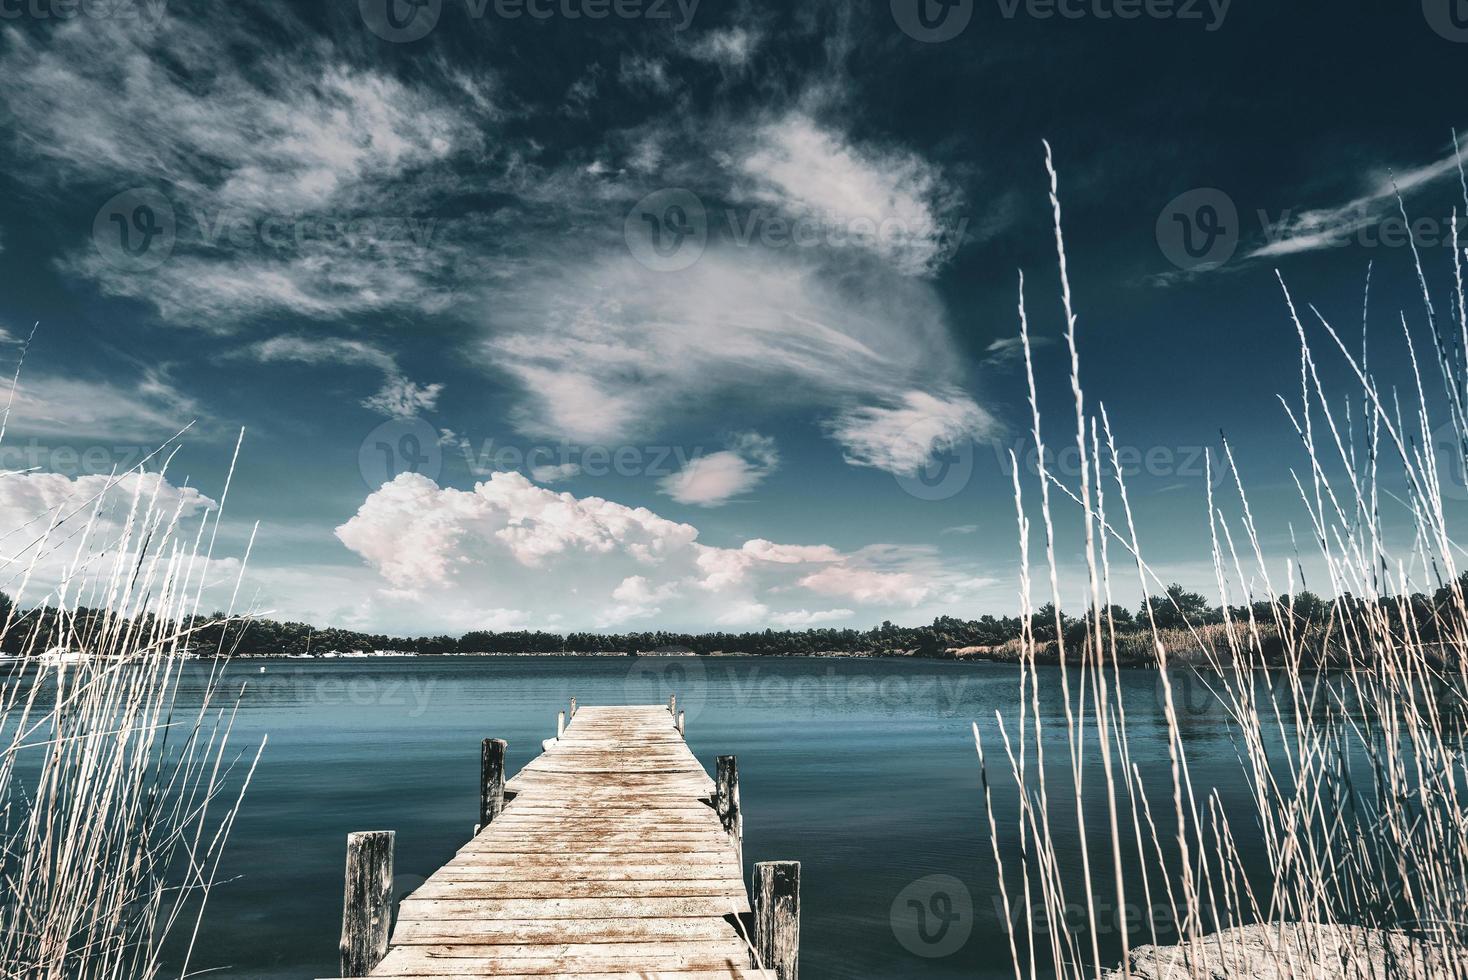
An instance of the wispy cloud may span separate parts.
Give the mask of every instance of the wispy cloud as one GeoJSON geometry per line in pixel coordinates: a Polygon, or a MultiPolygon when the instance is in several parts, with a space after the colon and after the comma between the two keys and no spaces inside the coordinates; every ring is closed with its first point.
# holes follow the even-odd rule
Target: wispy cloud
{"type": "Polygon", "coordinates": [[[1446,178],[1458,176],[1461,160],[1456,150],[1435,161],[1396,174],[1377,172],[1367,178],[1368,190],[1363,194],[1342,204],[1285,215],[1265,229],[1267,242],[1248,253],[1250,260],[1285,256],[1338,246],[1349,237],[1398,213],[1398,194],[1405,196],[1446,178]]]}
{"type": "Polygon", "coordinates": [[[845,447],[847,461],[853,465],[878,468],[900,475],[915,476],[933,456],[965,441],[987,438],[997,432],[998,426],[994,419],[971,399],[956,392],[934,394],[914,389],[887,404],[852,408],[837,415],[829,424],[830,433],[845,447]]]}
{"type": "Polygon", "coordinates": [[[958,215],[959,194],[938,168],[916,154],[896,149],[857,146],[837,131],[822,126],[805,114],[794,112],[753,132],[754,148],[740,160],[741,171],[753,181],[752,194],[758,200],[796,218],[809,218],[829,227],[826,231],[877,255],[904,275],[931,275],[947,262],[962,240],[966,220],[958,215]]]}
{"type": "MultiPolygon", "coordinates": [[[[220,329],[272,310],[324,318],[388,309],[441,309],[445,294],[439,284],[455,257],[414,235],[399,234],[421,211],[423,179],[399,188],[400,179],[444,167],[458,155],[477,151],[486,117],[486,86],[446,72],[433,86],[401,82],[395,76],[345,62],[328,45],[304,43],[297,54],[265,55],[256,39],[264,24],[246,24],[242,12],[217,7],[209,17],[171,16],[166,31],[115,21],[104,31],[84,17],[37,34],[8,29],[0,70],[10,82],[0,94],[0,113],[36,165],[19,171],[20,178],[54,192],[57,184],[116,192],[143,186],[161,193],[171,214],[159,216],[173,254],[146,272],[111,262],[88,242],[78,242],[62,263],[66,270],[94,281],[104,292],[150,303],[171,323],[220,329]]],[[[280,7],[251,8],[280,36],[313,36],[280,7]]]]}
{"type": "Polygon", "coordinates": [[[511,284],[485,300],[490,335],[483,345],[487,363],[517,380],[524,397],[515,417],[525,434],[603,442],[642,437],[684,411],[705,405],[802,406],[842,416],[831,430],[863,465],[885,466],[900,454],[903,468],[935,437],[981,426],[986,414],[971,400],[952,393],[959,379],[944,305],[926,281],[899,275],[871,259],[857,260],[865,276],[827,274],[820,260],[741,248],[711,247],[694,265],[673,277],[647,269],[614,247],[570,268],[562,261],[522,270],[511,284]],[[873,393],[910,388],[918,393],[894,405],[873,393]],[[896,451],[878,452],[875,442],[902,442],[896,451]],[[925,420],[936,412],[937,427],[925,420]]]}
{"type": "Polygon", "coordinates": [[[696,59],[714,64],[728,70],[743,69],[752,59],[762,40],[762,33],[756,28],[735,25],[727,28],[710,30],[696,36],[684,49],[688,55],[696,59]]]}
{"type": "MultiPolygon", "coordinates": [[[[48,376],[32,372],[19,380],[7,425],[11,435],[98,439],[112,443],[151,444],[175,434],[188,424],[208,417],[201,407],[157,370],[144,372],[131,385],[72,377],[48,376]]],[[[0,399],[8,398],[8,386],[4,386],[0,399]]]]}
{"type": "MultiPolygon", "coordinates": [[[[986,356],[984,360],[988,364],[1000,367],[1006,367],[1022,360],[1024,355],[1024,341],[1020,335],[994,339],[985,349],[986,356]]],[[[1049,345],[1054,342],[1052,338],[1041,336],[1031,336],[1029,342],[1032,350],[1049,345]]]]}
{"type": "Polygon", "coordinates": [[[440,384],[419,385],[403,375],[394,356],[379,347],[359,340],[347,338],[311,338],[295,335],[282,335],[251,345],[243,353],[263,363],[287,361],[313,365],[332,364],[371,367],[383,375],[382,387],[361,402],[364,407],[394,418],[412,417],[435,408],[444,386],[440,384]]]}

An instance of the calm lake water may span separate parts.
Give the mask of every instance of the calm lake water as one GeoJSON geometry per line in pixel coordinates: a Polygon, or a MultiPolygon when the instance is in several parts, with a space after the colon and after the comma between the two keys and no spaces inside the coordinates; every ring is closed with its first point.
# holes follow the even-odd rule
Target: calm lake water
{"type": "MultiPolygon", "coordinates": [[[[192,967],[235,978],[335,977],[345,835],[353,830],[394,829],[399,894],[408,892],[452,856],[470,835],[477,811],[479,742],[484,737],[507,738],[511,773],[528,762],[555,730],[556,713],[572,695],[582,704],[658,703],[675,690],[687,715],[689,746],[711,771],[715,754],[738,755],[747,861],[786,859],[802,861],[802,977],[1012,977],[970,724],[976,720],[997,739],[994,712],[1017,713],[1018,671],[1011,666],[922,661],[743,658],[487,658],[236,661],[228,672],[249,683],[233,736],[238,745],[270,739],[228,846],[225,884],[215,888],[192,967]]],[[[1139,671],[1127,678],[1130,743],[1138,766],[1166,781],[1166,748],[1152,671],[1139,671]]],[[[1216,714],[1201,702],[1186,713],[1195,780],[1243,792],[1237,761],[1216,714]]],[[[1017,851],[1013,788],[999,784],[1001,846],[1011,858],[1017,851]]],[[[1062,704],[1051,698],[1051,730],[1063,740],[1062,704]]],[[[1109,936],[1106,955],[1120,955],[1109,936]]]]}

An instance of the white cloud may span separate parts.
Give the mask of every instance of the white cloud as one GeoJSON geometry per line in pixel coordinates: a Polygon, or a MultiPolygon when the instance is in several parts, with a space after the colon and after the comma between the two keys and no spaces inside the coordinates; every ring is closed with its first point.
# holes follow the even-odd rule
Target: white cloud
{"type": "Polygon", "coordinates": [[[637,619],[648,619],[656,616],[663,612],[660,604],[679,595],[681,585],[677,582],[667,582],[655,585],[642,575],[632,575],[624,579],[610,594],[614,604],[604,609],[597,619],[597,625],[602,628],[612,627],[637,619]]]}
{"type": "Polygon", "coordinates": [[[716,625],[723,626],[750,626],[768,621],[770,614],[769,607],[763,603],[755,601],[741,601],[731,605],[719,614],[715,620],[716,625]]]}
{"type": "MultiPolygon", "coordinates": [[[[173,545],[164,546],[165,535],[174,527],[172,540],[187,548],[193,545],[195,533],[190,523],[218,505],[194,487],[177,487],[161,474],[129,472],[118,476],[92,474],[73,477],[57,473],[0,473],[0,588],[24,605],[55,600],[55,591],[64,584],[73,601],[77,595],[97,594],[96,587],[138,561],[137,550],[145,538],[151,538],[152,554],[166,556],[173,545]]],[[[240,567],[233,559],[196,558],[190,592],[200,586],[225,586],[224,601],[240,567]]],[[[142,583],[138,594],[160,591],[167,564],[138,563],[142,583]]],[[[220,600],[219,594],[210,593],[207,602],[220,600]]]]}
{"type": "MultiPolygon", "coordinates": [[[[994,339],[985,349],[986,354],[985,363],[998,367],[1006,367],[1024,359],[1024,339],[1018,335],[994,339]]],[[[1053,338],[1041,336],[1031,336],[1028,341],[1032,351],[1053,344],[1053,338]]]]}
{"type": "Polygon", "coordinates": [[[771,620],[774,624],[787,628],[799,628],[849,620],[854,613],[851,609],[837,609],[811,611],[804,609],[772,615],[771,620]]]}
{"type": "MultiPolygon", "coordinates": [[[[665,420],[704,406],[803,407],[848,413],[867,405],[877,411],[888,407],[880,392],[910,389],[949,393],[959,382],[960,357],[953,348],[944,304],[926,281],[899,276],[871,261],[859,275],[831,274],[802,256],[769,254],[753,249],[711,247],[695,264],[674,277],[645,269],[619,248],[581,265],[558,260],[508,280],[505,293],[484,299],[492,333],[483,346],[487,361],[517,380],[524,395],[513,417],[525,435],[601,443],[644,437],[660,429],[665,420]]],[[[950,394],[923,402],[948,421],[937,431],[949,431],[985,417],[973,404],[950,394]]],[[[859,429],[859,417],[840,431],[859,429]]],[[[867,454],[874,466],[883,457],[867,454]]]]}
{"type": "Polygon", "coordinates": [[[739,162],[743,173],[753,179],[755,198],[793,216],[814,220],[877,255],[905,276],[932,275],[946,262],[961,241],[964,221],[956,216],[957,194],[938,168],[908,151],[860,147],[801,113],[793,113],[755,132],[755,148],[739,162]]]}
{"type": "Polygon", "coordinates": [[[1273,258],[1336,247],[1349,242],[1352,236],[1389,218],[1399,215],[1398,192],[1404,199],[1412,192],[1441,180],[1459,175],[1459,158],[1455,149],[1438,160],[1395,174],[1377,172],[1366,176],[1366,191],[1354,199],[1338,205],[1304,211],[1297,214],[1286,212],[1272,225],[1266,228],[1267,242],[1248,253],[1248,259],[1273,258]]]}
{"type": "Polygon", "coordinates": [[[435,409],[444,385],[437,383],[421,386],[404,377],[388,377],[379,391],[361,402],[363,406],[394,418],[409,418],[435,409]]]}
{"type": "Polygon", "coordinates": [[[882,603],[916,606],[930,596],[930,587],[913,574],[905,572],[885,572],[873,569],[841,566],[828,566],[799,579],[800,585],[824,595],[848,598],[864,603],[882,603]]]}
{"type": "Polygon", "coordinates": [[[90,246],[75,251],[58,261],[63,271],[93,280],[104,293],[150,303],[169,324],[223,332],[234,329],[240,322],[275,313],[288,313],[310,318],[331,319],[394,309],[409,309],[429,313],[443,313],[449,306],[450,292],[440,281],[452,274],[457,257],[456,250],[410,247],[395,254],[380,255],[320,246],[309,242],[300,249],[268,254],[238,249],[204,255],[188,253],[181,245],[166,261],[150,272],[123,271],[90,246]]]}
{"type": "Polygon", "coordinates": [[[646,88],[660,95],[667,95],[673,88],[673,82],[668,76],[666,63],[660,59],[636,54],[630,55],[624,54],[620,61],[618,78],[622,85],[631,88],[646,88]]]}
{"type": "Polygon", "coordinates": [[[322,338],[282,335],[253,344],[249,349],[251,356],[264,363],[286,361],[314,364],[330,363],[371,366],[385,373],[397,373],[395,357],[378,347],[359,340],[340,338],[322,338]]]}
{"type": "Polygon", "coordinates": [[[6,110],[30,137],[30,151],[46,156],[64,177],[109,178],[149,171],[219,209],[232,207],[265,214],[284,214],[328,207],[364,180],[394,176],[448,156],[460,143],[475,139],[470,118],[448,102],[386,74],[353,68],[322,48],[312,57],[253,58],[247,71],[234,46],[252,44],[248,27],[223,13],[203,20],[172,16],[165,31],[114,20],[104,32],[81,18],[40,33],[7,32],[8,49],[0,65],[12,83],[3,97],[6,110]],[[222,167],[223,181],[204,181],[222,167]]]}
{"type": "Polygon", "coordinates": [[[532,467],[530,471],[531,478],[539,483],[552,483],[573,478],[581,474],[581,465],[571,462],[556,464],[545,464],[532,467]]]}
{"type": "Polygon", "coordinates": [[[660,481],[661,491],[681,503],[710,507],[719,506],[755,487],[778,466],[779,457],[773,439],[753,432],[737,434],[731,439],[731,449],[691,459],[679,473],[669,475],[660,481]]]}
{"type": "Polygon", "coordinates": [[[283,335],[251,345],[245,353],[264,363],[291,361],[309,364],[327,363],[368,366],[385,375],[379,391],[360,402],[363,406],[393,418],[409,418],[434,409],[444,386],[440,384],[418,385],[401,374],[394,356],[378,347],[359,340],[340,338],[309,338],[298,336],[283,335]]]}
{"type": "Polygon", "coordinates": [[[740,26],[732,26],[725,29],[717,29],[704,32],[685,48],[687,54],[696,59],[714,64],[726,69],[740,69],[746,66],[759,46],[762,37],[759,32],[740,26]]]}
{"type": "MultiPolygon", "coordinates": [[[[102,499],[106,505],[119,505],[126,511],[135,496],[146,503],[151,500],[158,511],[170,514],[178,509],[181,518],[189,518],[217,505],[194,487],[176,487],[158,473],[130,473],[115,477],[99,474],[74,477],[53,473],[0,474],[0,527],[9,543],[22,536],[16,533],[16,529],[46,515],[64,515],[80,509],[90,513],[92,501],[102,499]]],[[[104,507],[102,513],[104,521],[113,512],[104,507]]]]}
{"type": "Polygon", "coordinates": [[[893,405],[854,407],[841,413],[829,423],[830,432],[846,449],[846,461],[854,465],[878,468],[900,475],[916,475],[933,455],[968,440],[985,438],[997,430],[996,421],[972,400],[956,393],[945,393],[939,397],[924,391],[908,391],[893,405]]]}
{"type": "MultiPolygon", "coordinates": [[[[132,387],[65,377],[29,375],[19,380],[9,417],[8,431],[11,436],[47,436],[65,438],[93,438],[111,441],[152,444],[175,434],[188,424],[204,416],[198,405],[158,372],[145,372],[132,387]]],[[[8,396],[8,391],[0,390],[0,406],[8,396]]]]}
{"type": "MultiPolygon", "coordinates": [[[[333,317],[392,309],[440,310],[449,294],[439,283],[458,261],[454,249],[387,230],[412,222],[436,181],[423,173],[481,145],[486,104],[483,88],[449,76],[434,86],[401,82],[393,74],[351,66],[324,43],[242,59],[240,52],[257,48],[259,27],[223,7],[200,18],[170,15],[166,30],[115,20],[102,32],[84,17],[39,33],[7,30],[0,72],[9,82],[0,93],[0,114],[36,164],[17,171],[22,179],[118,190],[142,186],[164,191],[175,214],[177,235],[171,256],[150,273],[115,267],[86,240],[60,262],[64,270],[93,279],[104,292],[152,304],[168,322],[220,330],[261,314],[282,311],[313,317],[333,317]],[[341,222],[371,222],[372,232],[354,240],[339,233],[298,235],[301,228],[334,228],[341,222]],[[259,230],[265,219],[278,223],[271,244],[259,230]],[[390,186],[410,172],[418,176],[407,189],[390,186]],[[234,239],[235,229],[248,229],[245,242],[234,239]]],[[[274,18],[279,35],[311,36],[283,7],[254,7],[250,15],[274,18]]]]}
{"type": "Polygon", "coordinates": [[[965,591],[973,574],[941,564],[932,552],[875,545],[850,554],[827,545],[791,545],[755,538],[734,549],[702,545],[696,527],[596,497],[582,497],[537,486],[518,473],[504,472],[466,492],[442,487],[423,477],[406,473],[371,494],[352,518],[336,530],[338,539],[375,571],[388,598],[421,603],[419,618],[458,622],[472,619],[471,610],[489,607],[524,612],[532,623],[546,623],[551,615],[570,617],[567,628],[607,627],[656,616],[661,627],[699,629],[716,625],[808,624],[844,621],[872,622],[932,599],[965,591]],[[811,596],[839,596],[854,604],[846,609],[812,609],[811,596]]]}

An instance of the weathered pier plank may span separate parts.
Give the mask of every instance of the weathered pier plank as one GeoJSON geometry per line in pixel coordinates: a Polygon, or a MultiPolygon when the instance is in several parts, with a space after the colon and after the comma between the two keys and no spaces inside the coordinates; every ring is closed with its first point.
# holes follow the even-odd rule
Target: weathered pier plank
{"type": "MultiPolygon", "coordinates": [[[[544,742],[545,751],[512,778],[504,778],[504,742],[487,740],[483,743],[480,822],[471,841],[400,904],[385,955],[348,975],[429,980],[477,977],[522,978],[526,980],[633,980],[659,975],[686,980],[777,980],[794,980],[794,934],[768,935],[793,914],[782,884],[777,916],[766,907],[752,908],[743,878],[737,770],[732,757],[719,758],[717,784],[697,761],[684,742],[685,718],[672,701],[665,706],[577,706],[557,718],[558,737],[544,742]],[[763,970],[756,947],[774,960],[763,970]]],[[[346,918],[361,919],[349,906],[346,918]]]]}

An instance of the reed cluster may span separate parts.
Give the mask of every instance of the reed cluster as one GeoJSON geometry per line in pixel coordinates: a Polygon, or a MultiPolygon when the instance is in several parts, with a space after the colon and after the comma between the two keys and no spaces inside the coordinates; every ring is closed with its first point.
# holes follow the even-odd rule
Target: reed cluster
{"type": "Polygon", "coordinates": [[[1088,402],[1082,385],[1057,175],[1045,147],[1072,383],[1063,429],[1080,456],[1079,480],[1069,484],[1047,470],[1022,277],[1018,312],[1026,355],[1032,428],[1041,468],[1035,486],[1014,480],[1022,552],[1021,620],[1029,624],[1040,592],[1053,609],[1077,596],[1062,596],[1057,552],[1085,554],[1085,626],[1041,643],[1029,629],[1018,643],[1022,685],[1018,711],[1000,719],[997,740],[975,729],[1003,907],[1008,920],[1047,924],[1009,934],[1016,977],[1130,977],[1135,964],[1119,952],[1161,942],[1136,964],[1147,976],[1468,977],[1468,773],[1465,769],[1468,612],[1443,490],[1468,455],[1468,319],[1465,315],[1462,248],[1454,225],[1454,280],[1443,303],[1416,260],[1424,309],[1402,317],[1399,335],[1412,371],[1405,400],[1372,377],[1363,340],[1351,342],[1315,308],[1299,309],[1282,278],[1282,303],[1298,338],[1300,388],[1280,401],[1304,452],[1293,475],[1315,567],[1323,571],[1331,597],[1355,597],[1317,624],[1289,614],[1289,597],[1301,586],[1299,565],[1270,560],[1227,441],[1212,462],[1226,477],[1206,500],[1216,596],[1224,621],[1207,629],[1162,630],[1151,604],[1142,609],[1167,745],[1161,769],[1136,757],[1126,725],[1138,685],[1124,696],[1120,664],[1136,660],[1135,637],[1122,636],[1109,613],[1115,593],[1152,595],[1162,582],[1144,559],[1107,412],[1088,402]],[[1245,808],[1193,777],[1177,692],[1183,671],[1197,671],[1217,699],[1239,762],[1245,808]],[[1331,391],[1321,378],[1325,356],[1355,381],[1345,393],[1331,391]],[[1164,909],[1176,932],[1160,937],[1157,916],[1113,917],[1108,909],[1164,909]],[[1056,540],[1062,508],[1079,516],[1084,540],[1056,540]],[[1018,785],[1018,816],[995,802],[995,779],[1018,785]],[[1426,630],[1411,597],[1424,592],[1440,594],[1426,630]],[[1019,848],[1000,846],[1000,821],[1019,848]],[[1032,537],[1044,555],[1031,563],[1032,537]],[[1060,667],[1042,665],[1049,650],[1060,667]]]}
{"type": "MultiPolygon", "coordinates": [[[[25,626],[20,601],[37,592],[63,622],[64,643],[51,650],[27,649],[3,668],[0,710],[0,975],[18,978],[151,978],[163,971],[189,973],[200,918],[219,873],[221,851],[262,745],[240,752],[229,741],[240,691],[226,689],[222,674],[229,650],[195,651],[190,629],[202,600],[243,570],[243,564],[213,558],[222,507],[198,495],[169,494],[166,473],[176,447],[173,439],[131,471],[93,480],[64,481],[64,493],[47,493],[43,511],[20,526],[0,529],[6,557],[0,567],[0,588],[18,600],[2,613],[6,635],[25,626]]],[[[0,480],[30,480],[29,473],[10,472],[0,480]]]]}

